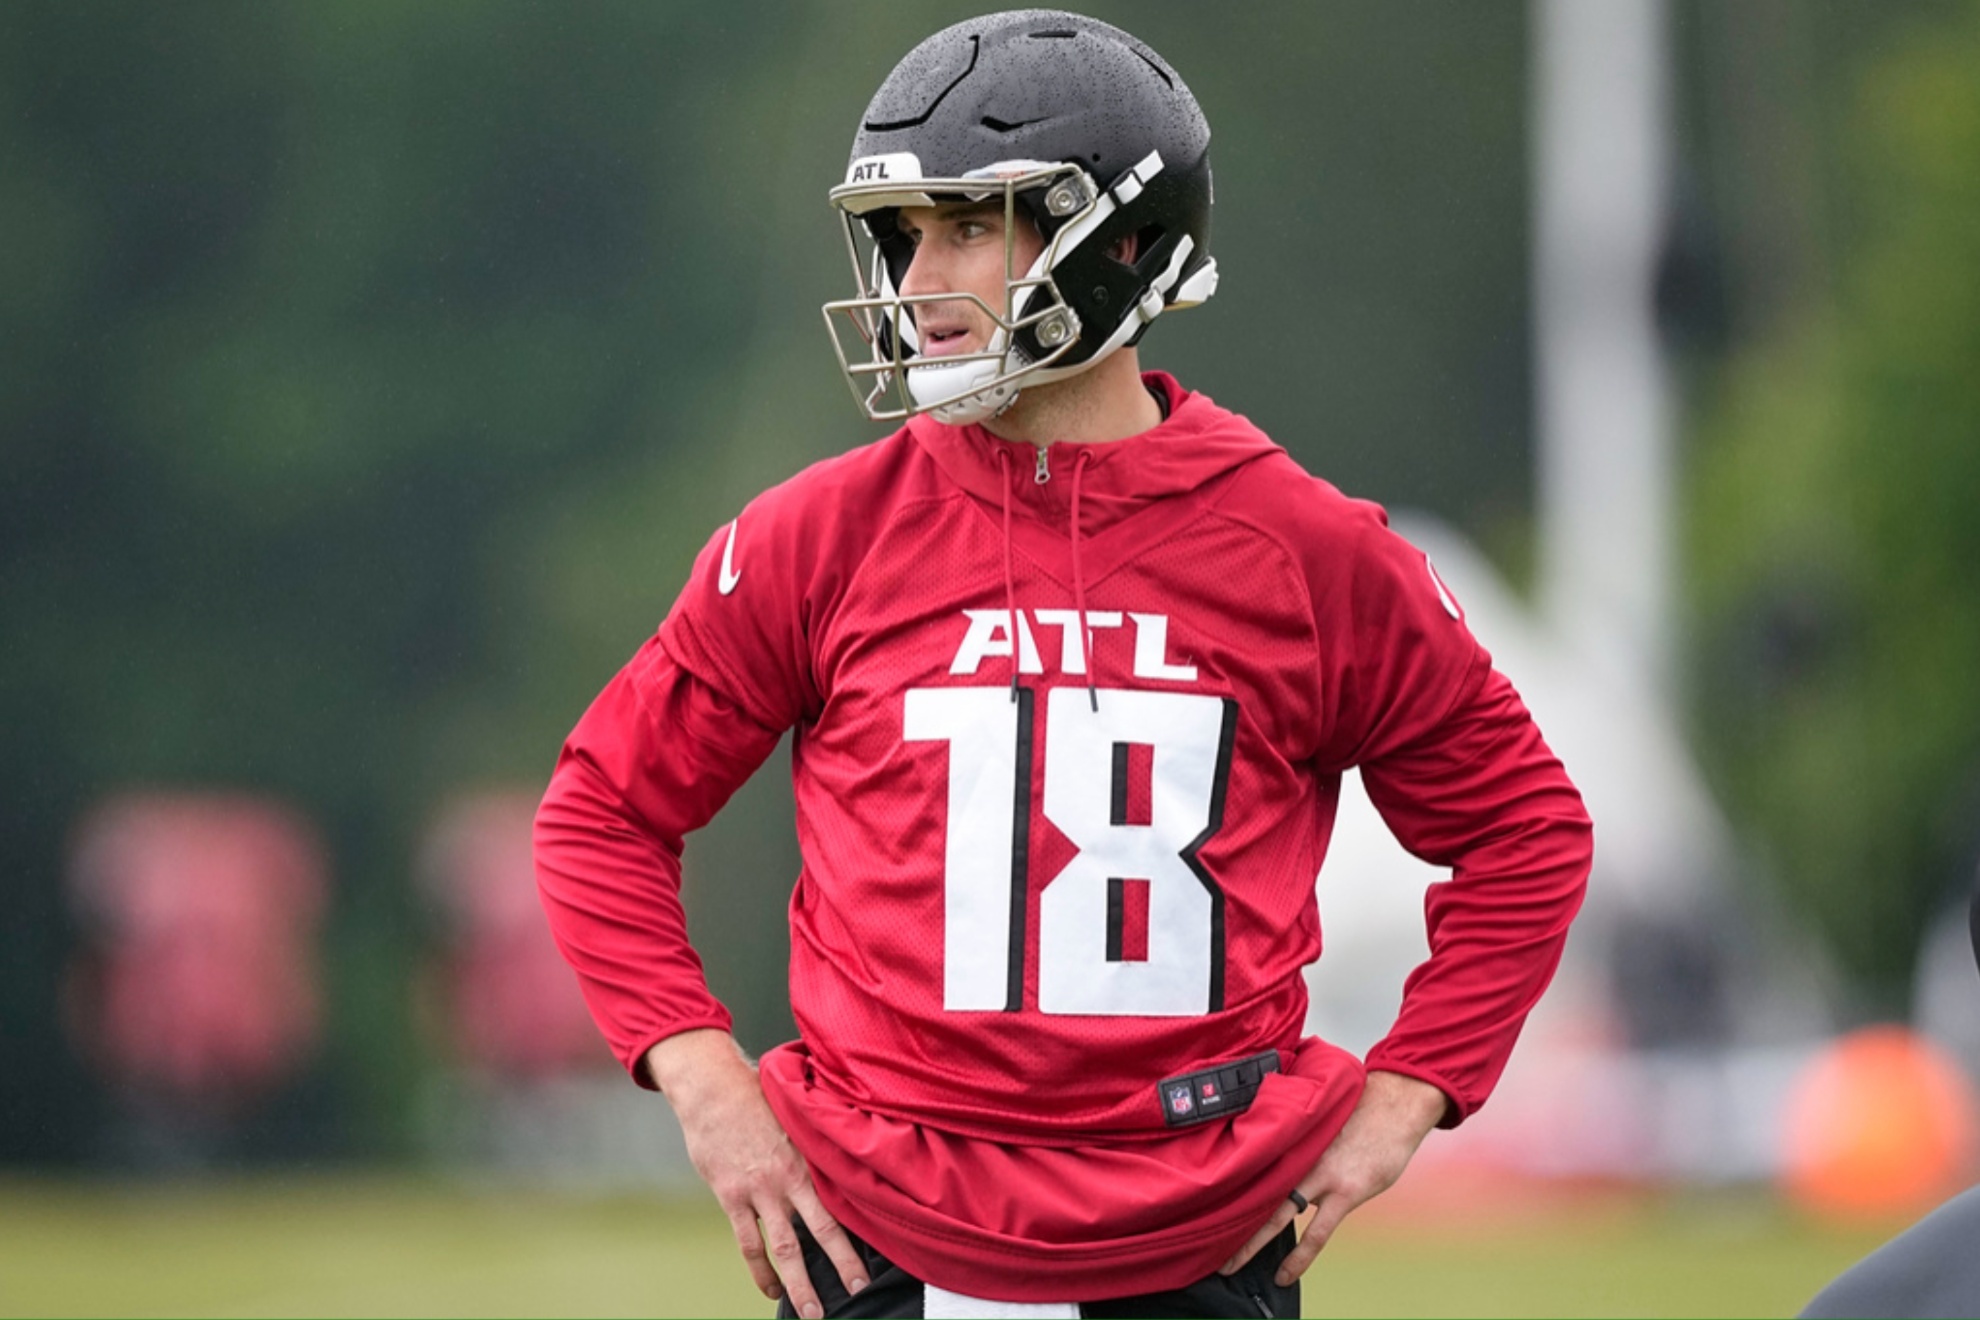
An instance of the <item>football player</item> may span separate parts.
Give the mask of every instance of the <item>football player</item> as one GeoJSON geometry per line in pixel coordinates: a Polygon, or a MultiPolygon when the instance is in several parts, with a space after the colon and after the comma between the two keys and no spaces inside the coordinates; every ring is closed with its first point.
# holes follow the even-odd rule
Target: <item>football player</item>
{"type": "Polygon", "coordinates": [[[1298,1314],[1298,1279],[1348,1212],[1395,1181],[1428,1131],[1460,1122],[1483,1103],[1557,963],[1589,869],[1592,831],[1576,790],[1421,553],[1388,531],[1382,513],[1309,475],[1251,423],[1138,361],[1137,344],[1156,318],[1211,297],[1209,127],[1178,72],[1130,34],[1072,13],[1032,10],[976,18],[934,35],[904,57],[870,102],[832,199],[852,254],[857,295],[825,309],[854,398],[897,431],[769,490],[713,535],[660,631],[607,687],[571,734],[537,819],[537,870],[551,924],[611,1045],[637,1081],[667,1095],[758,1285],[790,1315],[1298,1314]],[[790,990],[800,1038],[747,1063],[688,943],[678,894],[682,837],[708,820],[790,729],[802,868],[792,900],[790,990]],[[1397,1024],[1364,1060],[1303,1033],[1305,968],[1321,951],[1315,888],[1344,772],[1352,767],[1403,844],[1454,873],[1427,900],[1431,957],[1410,977],[1397,1024]]]}

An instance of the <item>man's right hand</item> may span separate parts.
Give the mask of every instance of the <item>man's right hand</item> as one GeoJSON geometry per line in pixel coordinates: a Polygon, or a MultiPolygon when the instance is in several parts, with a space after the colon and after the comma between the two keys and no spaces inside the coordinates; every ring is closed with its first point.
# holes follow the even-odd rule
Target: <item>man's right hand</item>
{"type": "Polygon", "coordinates": [[[824,1312],[807,1273],[792,1216],[800,1217],[833,1263],[848,1293],[857,1293],[867,1285],[866,1270],[849,1237],[819,1201],[803,1159],[780,1126],[763,1095],[757,1074],[728,1032],[698,1028],[655,1043],[644,1058],[650,1077],[671,1103],[682,1126],[690,1158],[726,1213],[755,1284],[772,1301],[786,1294],[801,1317],[820,1318],[824,1312]]]}

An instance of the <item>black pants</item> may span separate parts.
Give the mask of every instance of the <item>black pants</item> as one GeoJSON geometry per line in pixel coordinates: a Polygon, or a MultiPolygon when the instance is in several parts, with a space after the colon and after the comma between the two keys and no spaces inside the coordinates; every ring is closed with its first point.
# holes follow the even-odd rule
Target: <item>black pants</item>
{"type": "MultiPolygon", "coordinates": [[[[1272,1276],[1298,1240],[1290,1224],[1239,1271],[1227,1277],[1214,1273],[1180,1289],[1081,1303],[1081,1315],[1089,1320],[1129,1320],[1136,1317],[1198,1317],[1297,1318],[1300,1314],[1300,1281],[1283,1288],[1276,1285],[1272,1276]]],[[[868,1270],[869,1285],[856,1296],[848,1295],[831,1261],[801,1221],[795,1223],[803,1249],[806,1268],[828,1318],[919,1319],[923,1314],[923,1284],[850,1231],[846,1232],[868,1270]]],[[[796,1312],[786,1296],[776,1311],[780,1320],[795,1320],[796,1312]]]]}

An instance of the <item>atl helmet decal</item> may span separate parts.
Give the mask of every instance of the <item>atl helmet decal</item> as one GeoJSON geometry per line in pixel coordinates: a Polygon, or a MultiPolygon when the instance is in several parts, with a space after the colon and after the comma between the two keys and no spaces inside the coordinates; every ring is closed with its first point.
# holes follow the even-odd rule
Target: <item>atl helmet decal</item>
{"type": "Polygon", "coordinates": [[[850,163],[844,183],[849,184],[870,184],[917,180],[923,176],[919,161],[911,151],[856,159],[850,163]]]}

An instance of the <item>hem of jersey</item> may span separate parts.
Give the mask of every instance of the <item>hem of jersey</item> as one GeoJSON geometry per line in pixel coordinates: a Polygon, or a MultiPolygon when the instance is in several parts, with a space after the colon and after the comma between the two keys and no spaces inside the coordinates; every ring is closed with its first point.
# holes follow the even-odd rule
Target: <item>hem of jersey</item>
{"type": "MultiPolygon", "coordinates": [[[[941,1288],[984,1296],[986,1290],[1023,1293],[1007,1299],[1019,1303],[1062,1300],[1095,1301],[1185,1287],[1208,1274],[1271,1215],[1271,1208],[1247,1207],[1238,1201],[1224,1214],[1194,1219],[1121,1242],[1085,1247],[1051,1243],[1048,1255],[986,1242],[982,1234],[908,1218],[849,1195],[814,1168],[813,1189],[829,1212],[902,1268],[941,1288]],[[923,1252],[918,1242],[940,1243],[933,1252],[923,1252]],[[953,1272],[943,1266],[959,1264],[965,1272],[953,1272]]],[[[1345,1123],[1345,1112],[1313,1154],[1316,1160],[1345,1123]]]]}
{"type": "MultiPolygon", "coordinates": [[[[1313,1044],[1346,1063],[1356,1074],[1354,1085],[1314,1098],[1303,1120],[1291,1122],[1265,1150],[1270,1151],[1216,1212],[1184,1214],[1167,1225],[1101,1243],[1075,1244],[982,1230],[948,1217],[902,1212],[915,1201],[896,1209],[835,1180],[831,1159],[807,1154],[815,1189],[828,1211],[904,1269],[941,1287],[976,1295],[1007,1294],[1012,1301],[1097,1300],[1185,1286],[1208,1275],[1275,1212],[1280,1181],[1289,1190],[1310,1169],[1345,1124],[1361,1091],[1366,1072],[1352,1055],[1315,1038],[1313,1044]]],[[[803,1120],[804,1106],[781,1085],[765,1086],[766,1099],[802,1151],[808,1137],[831,1138],[803,1120]]],[[[1187,1139],[1184,1132],[1169,1131],[1172,1138],[1187,1139]]]]}
{"type": "MultiPolygon", "coordinates": [[[[1040,1270],[1039,1257],[1021,1250],[982,1247],[981,1234],[914,1221],[888,1210],[841,1195],[835,1185],[826,1184],[832,1188],[832,1199],[853,1207],[855,1216],[887,1221],[901,1232],[944,1241],[1045,1274],[1056,1274],[1096,1265],[1127,1266],[1146,1256],[1170,1257],[1177,1247],[1225,1236],[1255,1218],[1237,1209],[1216,1218],[1206,1219],[1138,1236],[1125,1245],[1082,1247],[1053,1244],[1050,1267],[1040,1270]]],[[[853,1217],[840,1214],[841,1219],[851,1224],[853,1217]]]]}

